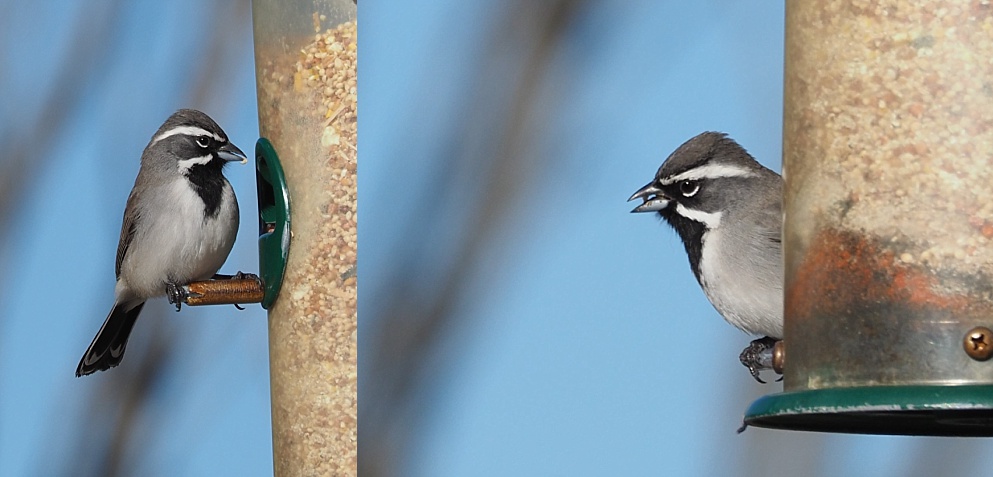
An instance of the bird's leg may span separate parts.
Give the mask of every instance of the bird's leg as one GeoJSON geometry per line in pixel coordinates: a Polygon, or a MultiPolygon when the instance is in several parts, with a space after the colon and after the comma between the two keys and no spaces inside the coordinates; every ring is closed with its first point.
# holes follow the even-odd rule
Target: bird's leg
{"type": "Polygon", "coordinates": [[[753,378],[760,383],[766,383],[759,376],[760,371],[764,369],[772,369],[772,350],[775,344],[778,340],[774,338],[766,336],[752,341],[741,353],[739,357],[740,362],[748,369],[753,378]]]}
{"type": "Polygon", "coordinates": [[[177,312],[181,310],[182,303],[185,302],[188,297],[188,293],[184,290],[182,286],[170,282],[166,284],[166,294],[170,304],[175,304],[177,312]]]}

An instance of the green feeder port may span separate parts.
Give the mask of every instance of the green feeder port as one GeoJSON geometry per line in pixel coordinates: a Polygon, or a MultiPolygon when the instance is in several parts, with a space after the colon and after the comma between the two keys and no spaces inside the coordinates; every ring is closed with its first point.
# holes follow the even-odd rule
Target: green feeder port
{"type": "Polygon", "coordinates": [[[264,295],[261,301],[262,306],[266,309],[270,308],[278,295],[282,282],[290,245],[290,201],[285,176],[277,154],[271,143],[266,138],[260,138],[256,145],[257,189],[260,225],[259,250],[260,274],[264,287],[264,295]]]}
{"type": "Polygon", "coordinates": [[[758,399],[745,413],[745,425],[780,429],[877,434],[958,436],[993,436],[993,297],[993,117],[993,40],[993,12],[953,1],[919,3],[885,0],[868,5],[858,1],[797,0],[786,3],[784,130],[784,329],[783,392],[758,399]]]}

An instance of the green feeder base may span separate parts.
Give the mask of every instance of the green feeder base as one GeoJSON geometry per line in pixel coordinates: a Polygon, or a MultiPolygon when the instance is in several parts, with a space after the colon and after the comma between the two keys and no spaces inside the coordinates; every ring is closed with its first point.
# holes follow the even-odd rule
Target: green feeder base
{"type": "Polygon", "coordinates": [[[935,385],[931,386],[888,386],[826,389],[786,392],[765,396],[755,401],[746,412],[743,422],[749,426],[787,430],[871,434],[978,437],[993,436],[993,385],[935,385]]]}

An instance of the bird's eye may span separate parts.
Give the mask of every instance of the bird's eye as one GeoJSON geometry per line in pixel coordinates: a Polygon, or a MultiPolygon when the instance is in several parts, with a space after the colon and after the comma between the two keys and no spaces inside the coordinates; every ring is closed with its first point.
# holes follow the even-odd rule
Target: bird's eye
{"type": "Polygon", "coordinates": [[[196,140],[197,144],[202,148],[206,148],[209,146],[210,142],[210,138],[207,136],[198,136],[196,140]]]}
{"type": "Polygon", "coordinates": [[[685,197],[692,197],[699,191],[700,187],[699,183],[697,181],[685,180],[679,183],[679,187],[680,193],[685,197]]]}

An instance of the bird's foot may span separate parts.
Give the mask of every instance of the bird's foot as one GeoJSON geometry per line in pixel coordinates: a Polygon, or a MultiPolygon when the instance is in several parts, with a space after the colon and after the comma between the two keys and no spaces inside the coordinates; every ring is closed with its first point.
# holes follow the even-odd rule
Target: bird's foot
{"type": "Polygon", "coordinates": [[[773,348],[779,340],[767,336],[759,339],[753,340],[741,353],[739,357],[740,362],[748,369],[752,377],[760,383],[766,384],[759,376],[761,370],[768,369],[773,369],[772,360],[773,362],[773,348]]]}
{"type": "Polygon", "coordinates": [[[181,310],[182,303],[183,303],[188,299],[189,295],[183,286],[172,283],[166,283],[166,295],[170,304],[175,304],[177,312],[181,310]]]}
{"type": "Polygon", "coordinates": [[[257,275],[249,273],[245,273],[238,271],[235,275],[218,274],[214,274],[210,279],[219,280],[229,280],[233,279],[235,280],[248,279],[261,280],[257,275]]]}
{"type": "Polygon", "coordinates": [[[238,271],[235,276],[235,279],[251,279],[261,283],[261,279],[258,275],[250,273],[244,273],[240,271],[238,271]]]}

